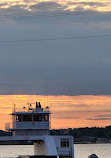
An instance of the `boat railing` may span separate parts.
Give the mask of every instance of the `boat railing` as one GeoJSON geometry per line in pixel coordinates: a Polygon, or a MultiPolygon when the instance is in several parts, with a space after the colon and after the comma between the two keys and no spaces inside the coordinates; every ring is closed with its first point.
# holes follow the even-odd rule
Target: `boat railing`
{"type": "MultiPolygon", "coordinates": [[[[15,112],[34,112],[35,110],[35,108],[33,108],[27,107],[29,108],[24,107],[22,108],[15,108],[11,111],[14,113],[15,112]]],[[[43,110],[43,111],[48,112],[51,110],[47,107],[46,106],[43,110]]]]}
{"type": "Polygon", "coordinates": [[[14,108],[12,112],[27,112],[28,110],[28,108],[24,108],[26,107],[22,108],[14,108]]]}

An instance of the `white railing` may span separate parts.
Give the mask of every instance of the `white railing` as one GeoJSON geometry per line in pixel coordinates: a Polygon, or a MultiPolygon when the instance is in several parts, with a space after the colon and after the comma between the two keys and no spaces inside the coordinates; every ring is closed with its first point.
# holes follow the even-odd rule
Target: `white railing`
{"type": "MultiPolygon", "coordinates": [[[[15,108],[11,111],[14,112],[29,112],[40,111],[39,107],[38,109],[34,108],[26,107],[28,108],[24,107],[22,108],[15,108]],[[35,109],[36,109],[36,110],[35,111],[35,109]]],[[[43,107],[43,111],[48,112],[50,112],[50,109],[47,107],[45,107],[44,109],[43,107]]],[[[41,109],[42,109],[42,108],[41,107],[41,109]]]]}
{"type": "Polygon", "coordinates": [[[28,108],[15,108],[11,111],[14,112],[27,112],[28,110],[28,108]]]}

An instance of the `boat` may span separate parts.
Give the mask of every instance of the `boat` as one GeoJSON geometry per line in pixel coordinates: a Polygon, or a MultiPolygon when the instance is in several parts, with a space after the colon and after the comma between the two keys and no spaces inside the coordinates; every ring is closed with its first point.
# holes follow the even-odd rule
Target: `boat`
{"type": "Polygon", "coordinates": [[[0,144],[7,143],[11,142],[11,144],[22,144],[25,142],[33,142],[34,146],[34,155],[19,155],[19,153],[18,152],[18,157],[21,158],[39,158],[37,157],[44,158],[74,158],[74,143],[73,136],[59,135],[61,136],[54,136],[50,135],[50,118],[51,114],[50,109],[48,106],[44,108],[43,109],[40,102],[36,102],[33,108],[32,104],[30,104],[26,109],[25,105],[22,109],[23,110],[17,110],[14,105],[14,108],[11,114],[12,118],[12,127],[10,123],[6,124],[6,130],[12,132],[12,136],[10,136],[0,137],[0,144]]]}

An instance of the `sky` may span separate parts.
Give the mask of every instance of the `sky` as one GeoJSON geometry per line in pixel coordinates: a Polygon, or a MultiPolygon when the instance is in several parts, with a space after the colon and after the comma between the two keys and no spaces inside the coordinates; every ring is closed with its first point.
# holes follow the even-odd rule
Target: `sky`
{"type": "Polygon", "coordinates": [[[32,103],[33,108],[35,107],[35,103],[36,101],[40,101],[43,108],[44,108],[48,105],[52,114],[51,115],[51,129],[68,128],[90,127],[104,127],[110,125],[111,119],[111,96],[103,96],[99,95],[99,96],[88,95],[68,96],[57,96],[53,95],[49,96],[41,95],[1,95],[0,98],[0,129],[5,129],[5,124],[9,123],[10,121],[10,126],[11,128],[12,118],[10,114],[11,114],[15,103],[15,107],[18,112],[18,110],[23,111],[23,110],[24,105],[27,108],[29,105],[26,103],[32,103]]]}
{"type": "Polygon", "coordinates": [[[30,10],[32,10],[37,9],[41,11],[41,9],[45,9],[47,10],[48,8],[48,11],[50,6],[50,10],[56,9],[55,10],[59,9],[75,11],[73,10],[89,10],[104,11],[106,12],[111,11],[111,2],[108,0],[100,0],[102,1],[98,0],[52,0],[54,1],[50,0],[1,0],[0,5],[1,3],[1,8],[8,8],[13,7],[24,8],[30,10]]]}
{"type": "Polygon", "coordinates": [[[111,35],[111,22],[110,1],[94,1],[89,0],[79,1],[61,1],[57,0],[53,1],[39,1],[32,0],[28,1],[18,0],[4,0],[0,2],[0,71],[0,94],[21,94],[46,95],[46,81],[47,83],[47,93],[50,95],[111,95],[111,75],[110,70],[111,62],[111,47],[110,42],[111,38],[110,36],[82,38],[70,38],[72,37],[82,37],[104,35],[111,35]],[[69,39],[64,40],[60,38],[69,38],[69,39]],[[21,41],[23,40],[30,40],[28,41],[21,41]]]}
{"type": "MultiPolygon", "coordinates": [[[[60,103],[58,107],[61,109],[64,103],[66,107],[67,98],[73,97],[73,102],[75,101],[74,97],[85,99],[83,98],[91,98],[91,102],[96,99],[101,101],[101,97],[103,97],[103,103],[99,104],[97,101],[91,106],[84,103],[77,106],[76,115],[80,115],[78,112],[81,108],[81,112],[84,117],[85,122],[81,123],[79,118],[76,119],[73,117],[75,108],[72,111],[70,120],[71,122],[70,126],[74,127],[78,127],[94,125],[103,126],[110,124],[110,110],[108,109],[110,105],[109,101],[111,94],[111,42],[111,2],[108,0],[45,0],[0,0],[0,94],[7,98],[6,95],[14,97],[16,95],[30,95],[34,96],[37,95],[44,96],[46,95],[56,97],[60,97],[64,96],[64,102],[60,103]],[[100,114],[95,115],[95,110],[100,111],[100,114]],[[89,110],[88,117],[85,116],[87,110],[89,110]],[[104,125],[100,122],[104,119],[104,125]],[[107,103],[103,104],[105,99],[107,103]],[[98,117],[101,114],[103,118],[98,117]]],[[[61,121],[65,120],[69,121],[69,117],[63,109],[63,119],[60,119],[61,121]]],[[[61,127],[67,127],[67,123],[61,123],[61,127]]],[[[57,119],[59,112],[53,114],[57,121],[57,119]]],[[[52,128],[59,128],[56,123],[52,128]]],[[[1,113],[3,113],[3,108],[1,103],[1,113]]],[[[5,116],[1,129],[3,127],[3,123],[6,122],[5,116]]],[[[53,104],[57,105],[56,100],[53,104]]],[[[7,119],[9,112],[7,112],[7,119]]]]}

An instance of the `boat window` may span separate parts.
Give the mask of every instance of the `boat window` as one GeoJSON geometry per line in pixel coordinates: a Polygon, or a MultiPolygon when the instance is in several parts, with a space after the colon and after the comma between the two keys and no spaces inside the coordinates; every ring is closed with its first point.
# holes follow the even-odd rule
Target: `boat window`
{"type": "Polygon", "coordinates": [[[16,115],[16,120],[17,122],[21,122],[22,120],[22,115],[16,115]]]}
{"type": "Polygon", "coordinates": [[[34,121],[42,121],[43,120],[43,116],[41,115],[33,115],[34,121]]]}
{"type": "Polygon", "coordinates": [[[63,139],[65,140],[61,140],[61,147],[69,147],[69,139],[63,139]]]}
{"type": "Polygon", "coordinates": [[[32,121],[32,115],[31,114],[29,115],[23,115],[23,122],[27,122],[32,121]]]}
{"type": "Polygon", "coordinates": [[[49,119],[49,118],[48,114],[44,114],[46,115],[43,115],[43,119],[44,121],[48,121],[49,119]]]}

